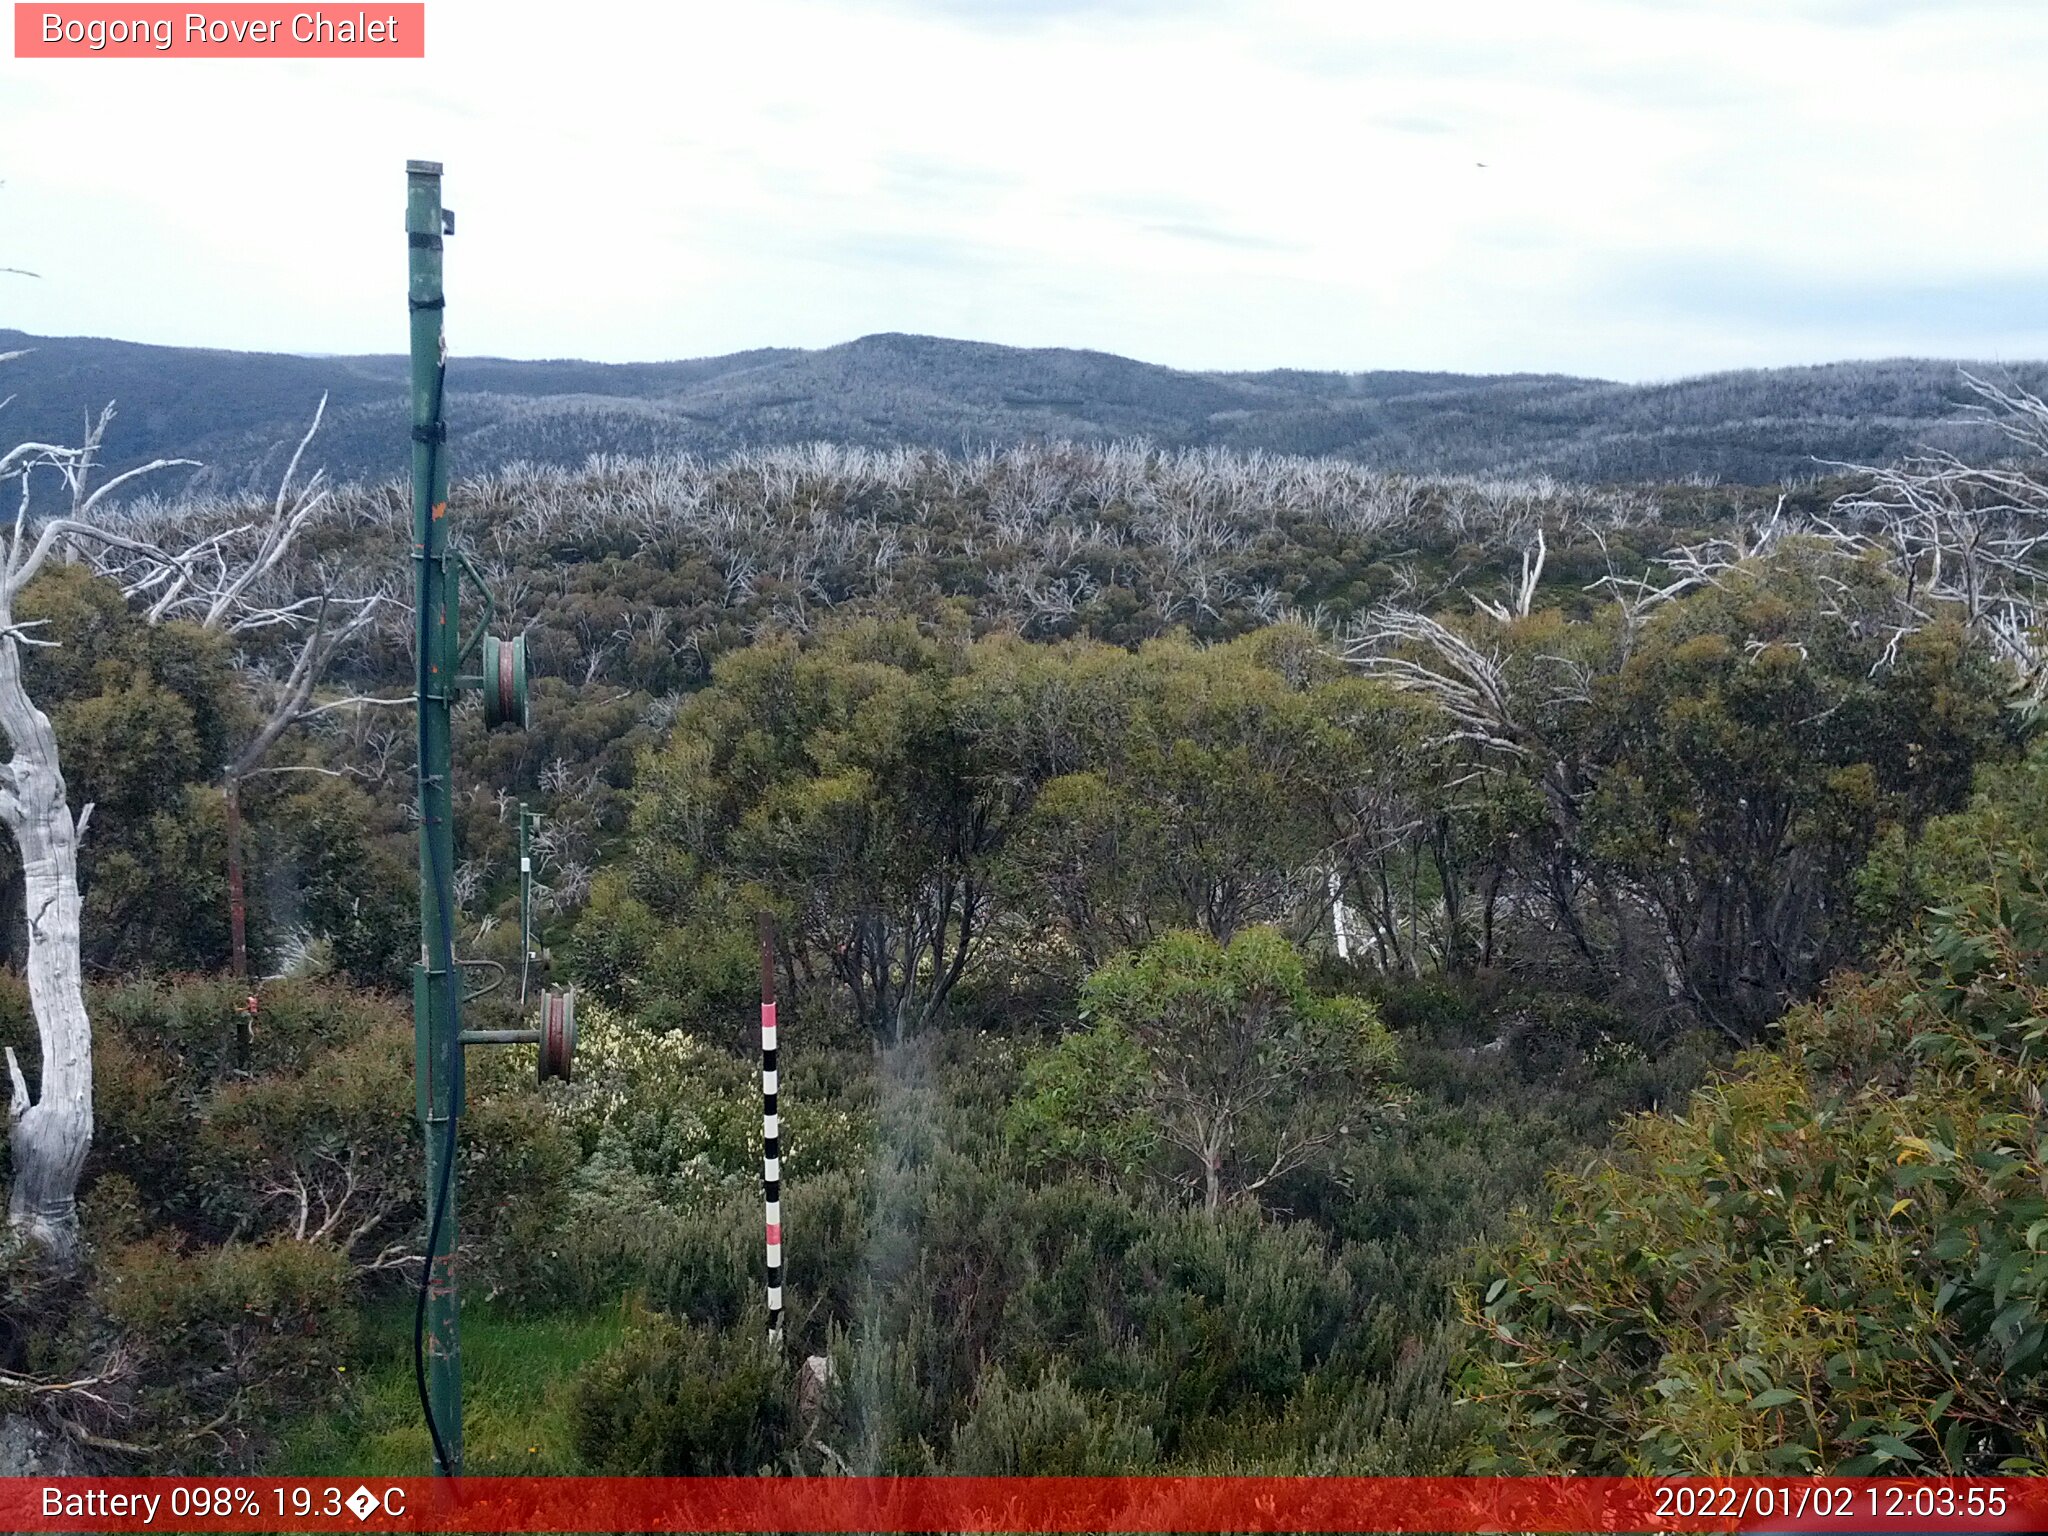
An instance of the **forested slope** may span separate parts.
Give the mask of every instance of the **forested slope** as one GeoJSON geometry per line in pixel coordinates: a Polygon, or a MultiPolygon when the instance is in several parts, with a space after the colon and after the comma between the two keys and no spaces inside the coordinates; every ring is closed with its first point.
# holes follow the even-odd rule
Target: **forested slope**
{"type": "MultiPolygon", "coordinates": [[[[1770,488],[1394,476],[1335,459],[1061,445],[976,453],[819,447],[506,469],[457,482],[450,516],[536,660],[532,730],[487,732],[473,703],[458,712],[457,886],[464,957],[517,960],[516,803],[538,807],[541,938],[586,1007],[578,1082],[537,1092],[517,1051],[472,1067],[465,1273],[500,1317],[619,1338],[550,1389],[567,1466],[618,1472],[1455,1472],[1476,1464],[1730,1470],[1798,1440],[1797,1466],[2035,1467],[2039,1439],[1997,1407],[2037,1402],[2041,1297],[2014,1105],[2028,1105],[2040,924],[2024,836],[2010,896],[1981,894],[1982,841],[2034,805],[2032,648],[2025,466],[1927,522],[1884,475],[1770,488]],[[777,920],[790,1311],[786,1348],[764,1347],[753,1006],[760,911],[777,920]],[[1713,1171],[1738,1140],[1813,1178],[1874,1237],[1819,1261],[1750,1174],[1713,1171]],[[1702,1253],[1711,1295],[1644,1273],[1635,1230],[1583,1217],[1619,1179],[1702,1253]],[[1793,1338],[1810,1371],[1765,1382],[1683,1338],[1696,1317],[1730,1340],[1793,1338]],[[1969,1364],[1946,1400],[1900,1351],[1850,1337],[1913,1318],[1969,1364]],[[1614,1168],[1545,1190],[1552,1171],[1585,1168],[1628,1123],[1614,1168]],[[1875,1274],[1898,1310],[1850,1314],[1875,1274]],[[1703,1207],[1689,1169],[1731,1186],[1703,1207]],[[1892,1002],[1931,1022],[1901,1039],[1892,1002]],[[1915,937],[1928,905],[1966,908],[1915,937]]],[[[301,1431],[425,1458],[416,1426],[378,1424],[354,1327],[416,1278],[420,1175],[403,1028],[415,933],[408,621],[398,602],[351,638],[308,717],[242,796],[255,987],[217,975],[229,956],[219,755],[289,672],[289,624],[222,635],[146,618],[139,554],[122,548],[51,570],[23,600],[25,676],[50,709],[77,798],[98,801],[80,858],[99,1074],[83,1269],[57,1278],[16,1257],[0,1318],[19,1379],[94,1383],[35,1406],[106,1465],[273,1467],[301,1431]]],[[[323,593],[402,593],[410,550],[401,489],[338,492],[265,588],[278,612],[323,593]]],[[[266,504],[228,498],[127,504],[115,530],[182,550],[262,521],[266,504]]],[[[0,1029],[33,1058],[24,996],[5,990],[0,1029]]],[[[470,1020],[512,1022],[497,993],[470,1020]]]]}

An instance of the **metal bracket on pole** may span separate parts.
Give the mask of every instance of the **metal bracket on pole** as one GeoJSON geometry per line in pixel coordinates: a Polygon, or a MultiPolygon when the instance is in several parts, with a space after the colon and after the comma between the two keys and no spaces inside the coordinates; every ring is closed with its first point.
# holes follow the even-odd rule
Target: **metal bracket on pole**
{"type": "MultiPolygon", "coordinates": [[[[490,593],[487,581],[466,550],[457,547],[452,552],[461,569],[468,574],[482,599],[484,610],[472,635],[460,644],[455,663],[458,670],[472,659],[485,637],[488,626],[497,613],[496,605],[490,593]]],[[[484,680],[458,677],[458,686],[481,687],[484,680]]]]}

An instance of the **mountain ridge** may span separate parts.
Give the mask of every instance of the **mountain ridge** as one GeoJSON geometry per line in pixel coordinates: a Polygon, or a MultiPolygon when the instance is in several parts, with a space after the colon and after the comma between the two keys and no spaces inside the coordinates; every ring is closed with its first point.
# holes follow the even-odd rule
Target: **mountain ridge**
{"type": "MultiPolygon", "coordinates": [[[[762,348],[704,358],[637,363],[457,357],[450,362],[448,418],[458,474],[520,460],[575,466],[594,454],[707,454],[812,440],[964,451],[1031,440],[1145,440],[1162,446],[1336,456],[1393,472],[1533,476],[1597,482],[1711,479],[1758,484],[1812,476],[1830,462],[1879,462],[1931,445],[1957,452],[1997,451],[1997,434],[1961,415],[1971,397],[1958,372],[1958,362],[1911,358],[1724,372],[1643,385],[1543,372],[1483,375],[1421,370],[1179,370],[1086,348],[1026,348],[884,331],[821,349],[762,348]]],[[[42,337],[0,328],[0,351],[25,351],[2,374],[14,435],[74,441],[84,414],[116,401],[108,462],[191,456],[205,466],[157,488],[242,492],[272,482],[324,392],[330,406],[314,456],[338,480],[384,480],[404,473],[407,360],[397,353],[324,356],[170,347],[93,337],[42,337]]],[[[1991,371],[2033,390],[2048,389],[2048,363],[1993,366],[1991,371]]]]}

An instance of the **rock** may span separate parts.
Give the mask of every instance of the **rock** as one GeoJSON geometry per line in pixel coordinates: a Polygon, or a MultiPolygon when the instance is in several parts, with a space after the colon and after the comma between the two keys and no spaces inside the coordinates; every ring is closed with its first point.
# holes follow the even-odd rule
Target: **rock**
{"type": "Polygon", "coordinates": [[[827,1390],[835,1378],[834,1365],[828,1356],[813,1355],[806,1358],[800,1369],[797,1393],[799,1420],[807,1429],[815,1424],[823,1405],[827,1390]]]}
{"type": "Polygon", "coordinates": [[[88,1471],[74,1442],[23,1414],[0,1415],[0,1477],[57,1477],[81,1475],[88,1471]]]}

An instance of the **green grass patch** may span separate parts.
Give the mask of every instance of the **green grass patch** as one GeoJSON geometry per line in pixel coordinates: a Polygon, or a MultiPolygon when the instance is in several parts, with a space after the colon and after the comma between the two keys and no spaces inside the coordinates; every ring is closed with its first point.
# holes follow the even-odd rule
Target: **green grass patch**
{"type": "MultiPolygon", "coordinates": [[[[622,1339],[633,1316],[629,1301],[598,1314],[517,1315],[478,1302],[464,1307],[461,1334],[464,1398],[464,1471],[477,1475],[570,1475],[584,1470],[573,1449],[568,1413],[569,1388],[581,1366],[622,1339]]],[[[417,1476],[428,1472],[432,1453],[417,1394],[413,1365],[413,1306],[391,1301],[365,1312],[361,1349],[343,1405],[315,1417],[286,1437],[273,1470],[280,1476],[417,1476]]]]}

